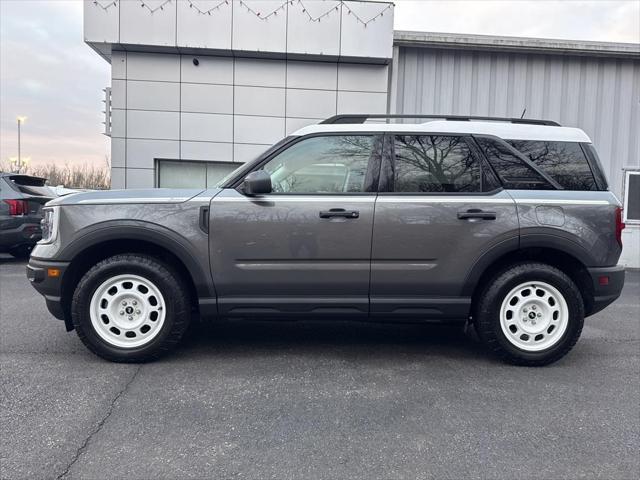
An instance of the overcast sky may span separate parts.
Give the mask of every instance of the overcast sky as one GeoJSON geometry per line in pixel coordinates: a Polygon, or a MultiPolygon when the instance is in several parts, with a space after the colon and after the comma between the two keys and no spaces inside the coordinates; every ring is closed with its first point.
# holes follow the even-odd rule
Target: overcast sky
{"type": "MultiPolygon", "coordinates": [[[[109,65],[82,41],[82,0],[0,0],[0,160],[6,162],[9,157],[17,156],[17,138],[16,115],[28,116],[22,135],[22,155],[31,157],[32,163],[58,162],[101,163],[109,152],[109,139],[101,134],[103,88],[110,83],[109,65]]],[[[523,0],[519,1],[445,0],[395,0],[395,29],[520,36],[640,43],[640,0],[523,0]]]]}

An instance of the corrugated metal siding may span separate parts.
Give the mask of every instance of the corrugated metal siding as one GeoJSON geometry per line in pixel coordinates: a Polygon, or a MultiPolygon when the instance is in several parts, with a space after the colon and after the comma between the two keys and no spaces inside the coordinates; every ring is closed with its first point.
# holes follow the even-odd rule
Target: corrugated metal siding
{"type": "Polygon", "coordinates": [[[558,120],[562,125],[582,128],[590,137],[597,149],[613,190],[620,195],[622,191],[622,167],[640,165],[640,60],[573,56],[471,51],[445,49],[399,47],[394,73],[391,110],[400,113],[482,115],[520,117],[526,107],[526,117],[558,120]]]}

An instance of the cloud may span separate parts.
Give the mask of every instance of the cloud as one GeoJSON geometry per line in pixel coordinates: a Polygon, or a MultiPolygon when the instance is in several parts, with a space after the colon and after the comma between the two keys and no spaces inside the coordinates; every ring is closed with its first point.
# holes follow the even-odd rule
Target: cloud
{"type": "Polygon", "coordinates": [[[0,161],[17,155],[17,136],[16,115],[26,115],[28,119],[22,130],[22,153],[32,158],[32,163],[65,163],[102,162],[109,151],[108,144],[101,132],[103,128],[101,111],[102,89],[110,83],[110,66],[83,43],[82,24],[82,1],[0,1],[0,161]]]}

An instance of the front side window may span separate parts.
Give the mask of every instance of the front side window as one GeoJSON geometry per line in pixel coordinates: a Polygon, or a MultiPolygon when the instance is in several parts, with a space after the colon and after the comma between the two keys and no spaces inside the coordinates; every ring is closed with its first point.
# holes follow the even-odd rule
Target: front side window
{"type": "Polygon", "coordinates": [[[543,141],[515,140],[506,140],[510,144],[537,166],[560,184],[565,190],[598,190],[592,171],[579,143],[571,142],[543,141]]]}
{"type": "Polygon", "coordinates": [[[320,194],[353,193],[369,191],[373,183],[370,174],[375,170],[370,164],[379,161],[379,155],[373,154],[379,150],[380,137],[369,135],[332,135],[321,137],[313,137],[299,141],[270,160],[262,169],[271,174],[273,193],[310,194],[320,194]]]}
{"type": "Polygon", "coordinates": [[[481,192],[481,168],[463,137],[451,136],[414,135],[395,136],[395,164],[393,168],[393,191],[411,193],[460,192],[481,192]]]}

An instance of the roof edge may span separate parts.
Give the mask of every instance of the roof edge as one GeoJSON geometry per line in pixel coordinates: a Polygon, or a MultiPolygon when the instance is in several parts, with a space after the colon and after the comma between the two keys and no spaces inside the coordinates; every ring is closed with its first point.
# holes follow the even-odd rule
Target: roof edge
{"type": "Polygon", "coordinates": [[[503,51],[573,55],[629,57],[640,59],[640,44],[628,43],[600,42],[577,40],[481,35],[395,30],[394,35],[394,45],[406,47],[461,48],[476,50],[503,51]]]}
{"type": "Polygon", "coordinates": [[[578,128],[541,125],[516,124],[501,122],[469,121],[457,121],[437,120],[424,123],[396,124],[377,123],[359,124],[314,124],[303,127],[292,133],[291,136],[301,136],[318,133],[341,133],[350,134],[379,132],[380,133],[392,133],[410,135],[430,134],[447,135],[457,134],[466,135],[494,135],[500,138],[512,140],[561,141],[591,143],[589,136],[582,130],[578,128]]]}

